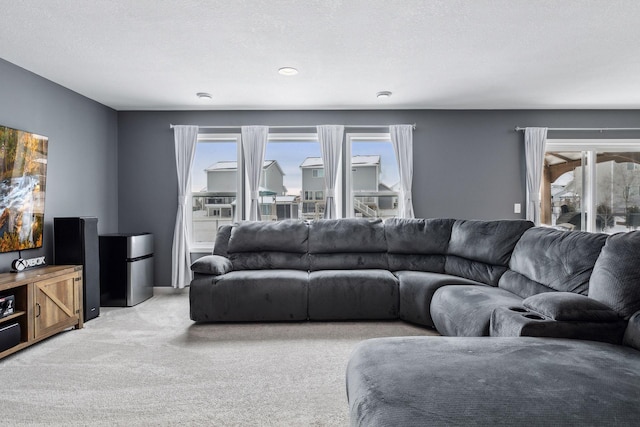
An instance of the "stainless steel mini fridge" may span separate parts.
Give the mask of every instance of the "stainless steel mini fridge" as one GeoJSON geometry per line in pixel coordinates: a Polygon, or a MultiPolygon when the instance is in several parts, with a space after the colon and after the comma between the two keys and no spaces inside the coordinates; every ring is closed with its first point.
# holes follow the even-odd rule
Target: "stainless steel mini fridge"
{"type": "Polygon", "coordinates": [[[154,242],[153,235],[149,233],[144,233],[132,234],[108,234],[99,236],[100,256],[100,282],[101,306],[115,306],[126,307],[133,306],[150,298],[153,294],[154,276],[153,278],[154,266],[153,250],[154,242]]]}

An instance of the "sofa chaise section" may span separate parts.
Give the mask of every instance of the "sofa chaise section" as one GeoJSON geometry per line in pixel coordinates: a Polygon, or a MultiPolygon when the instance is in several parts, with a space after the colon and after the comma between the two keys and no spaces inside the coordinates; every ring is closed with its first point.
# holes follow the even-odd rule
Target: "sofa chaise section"
{"type": "MultiPolygon", "coordinates": [[[[551,291],[530,296],[523,300],[523,309],[505,307],[493,311],[491,321],[491,336],[524,336],[555,337],[593,340],[620,344],[625,329],[626,321],[632,313],[640,310],[640,266],[638,262],[640,251],[640,232],[619,233],[609,236],[573,232],[559,235],[573,250],[572,258],[564,258],[559,266],[566,270],[572,270],[573,278],[563,276],[556,270],[556,276],[548,275],[551,291]],[[595,248],[604,241],[604,245],[595,260],[595,248]],[[572,241],[568,239],[579,240],[590,239],[592,244],[582,241],[572,241]],[[592,248],[591,254],[586,248],[592,248]]],[[[513,265],[524,265],[517,248],[512,259],[513,265]]],[[[554,235],[549,231],[545,231],[546,235],[537,239],[543,242],[554,235]]],[[[531,269],[527,275],[536,276],[535,272],[531,269]]],[[[527,291],[532,286],[521,286],[523,290],[527,291]]],[[[523,292],[524,297],[531,292],[523,292]]]]}
{"type": "Polygon", "coordinates": [[[435,326],[443,335],[458,336],[488,336],[499,326],[491,324],[493,311],[506,313],[510,310],[515,315],[508,317],[493,318],[494,324],[498,319],[505,320],[510,328],[512,321],[522,321],[524,315],[530,316],[529,321],[535,321],[539,314],[531,314],[523,305],[527,298],[543,293],[554,292],[566,292],[586,297],[589,287],[589,281],[593,267],[607,238],[607,235],[582,232],[569,232],[539,227],[526,229],[516,244],[496,287],[483,287],[459,286],[442,288],[435,293],[431,306],[435,326]]]}

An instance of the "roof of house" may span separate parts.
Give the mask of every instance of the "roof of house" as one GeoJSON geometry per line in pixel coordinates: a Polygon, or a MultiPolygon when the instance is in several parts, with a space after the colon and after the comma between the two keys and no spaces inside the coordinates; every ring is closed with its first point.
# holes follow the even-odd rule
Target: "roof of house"
{"type": "MultiPolygon", "coordinates": [[[[352,157],[352,166],[372,166],[380,164],[380,155],[357,155],[352,157]]],[[[302,168],[319,167],[323,167],[323,162],[321,157],[307,157],[300,166],[302,168]]]]}
{"type": "MultiPolygon", "coordinates": [[[[232,171],[237,170],[237,161],[219,161],[205,169],[205,172],[216,171],[232,171]]],[[[263,164],[263,169],[266,169],[272,165],[275,165],[280,171],[284,176],[285,174],[276,160],[265,160],[263,164]]]]}

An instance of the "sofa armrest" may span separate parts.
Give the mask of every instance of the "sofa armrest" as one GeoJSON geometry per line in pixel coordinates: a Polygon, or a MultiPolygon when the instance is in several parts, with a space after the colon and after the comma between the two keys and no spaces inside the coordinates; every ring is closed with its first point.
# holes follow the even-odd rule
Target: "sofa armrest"
{"type": "Polygon", "coordinates": [[[496,337],[518,337],[523,336],[557,338],[565,338],[606,342],[618,345],[622,343],[623,337],[627,323],[622,317],[615,321],[587,321],[555,320],[520,307],[498,307],[492,313],[490,321],[490,335],[496,337]]]}
{"type": "Polygon", "coordinates": [[[208,255],[200,258],[193,262],[190,267],[193,273],[213,275],[222,275],[231,271],[233,267],[231,262],[228,258],[218,255],[208,255]]]}
{"type": "Polygon", "coordinates": [[[616,312],[604,304],[600,302],[583,295],[569,292],[546,292],[526,298],[522,303],[525,308],[531,311],[539,314],[546,318],[558,321],[606,322],[616,322],[621,319],[616,312]]]}

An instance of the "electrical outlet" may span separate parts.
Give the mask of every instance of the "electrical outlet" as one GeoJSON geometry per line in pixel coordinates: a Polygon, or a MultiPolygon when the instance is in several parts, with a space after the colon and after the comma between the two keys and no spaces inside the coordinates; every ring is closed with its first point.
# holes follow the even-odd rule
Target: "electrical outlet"
{"type": "Polygon", "coordinates": [[[521,204],[519,203],[515,203],[514,206],[514,213],[516,214],[520,214],[521,212],[521,204]]]}

